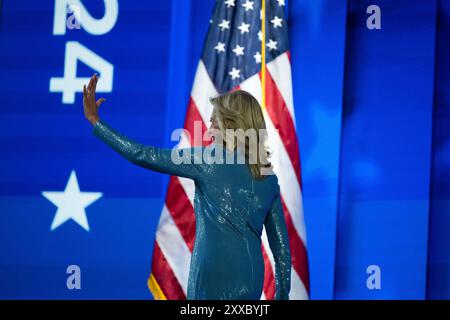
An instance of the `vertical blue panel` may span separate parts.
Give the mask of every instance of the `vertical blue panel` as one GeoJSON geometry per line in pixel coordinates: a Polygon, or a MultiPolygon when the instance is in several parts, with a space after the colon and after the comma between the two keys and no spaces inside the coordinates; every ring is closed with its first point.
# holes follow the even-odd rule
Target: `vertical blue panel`
{"type": "Polygon", "coordinates": [[[432,299],[450,299],[450,182],[450,41],[450,1],[438,1],[438,22],[436,52],[434,112],[433,127],[433,151],[430,218],[429,232],[427,298],[432,299]]]}
{"type": "Polygon", "coordinates": [[[342,100],[345,39],[346,0],[333,1],[325,0],[316,1],[303,0],[289,2],[289,20],[294,99],[296,123],[300,149],[302,169],[304,210],[306,223],[312,299],[333,299],[333,291],[337,204],[342,100]]]}
{"type": "Polygon", "coordinates": [[[427,238],[429,198],[431,137],[436,11],[436,1],[376,1],[381,8],[382,30],[370,30],[366,29],[366,9],[373,1],[349,1],[345,75],[345,92],[341,158],[340,204],[339,208],[335,290],[335,299],[390,299],[424,299],[425,293],[427,238]],[[381,290],[369,290],[366,285],[366,269],[370,264],[381,267],[381,290]]]}
{"type": "MultiPolygon", "coordinates": [[[[173,4],[171,14],[172,17],[170,39],[170,48],[168,74],[167,107],[166,120],[166,132],[165,136],[166,146],[173,147],[178,141],[170,141],[171,134],[176,129],[183,128],[188,104],[197,66],[200,58],[214,5],[215,1],[187,0],[172,0],[173,4]]],[[[163,190],[165,194],[168,184],[168,177],[164,177],[163,190]]]]}

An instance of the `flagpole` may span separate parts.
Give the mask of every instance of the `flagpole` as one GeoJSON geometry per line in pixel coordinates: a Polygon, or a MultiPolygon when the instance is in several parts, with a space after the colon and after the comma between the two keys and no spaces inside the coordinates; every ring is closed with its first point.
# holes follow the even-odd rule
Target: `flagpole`
{"type": "Polygon", "coordinates": [[[266,16],[266,2],[265,0],[261,0],[262,2],[262,27],[261,32],[262,30],[261,52],[262,57],[261,72],[261,88],[262,94],[261,107],[264,108],[266,107],[266,89],[265,91],[266,85],[266,50],[265,52],[266,46],[266,22],[265,24],[266,16]]]}

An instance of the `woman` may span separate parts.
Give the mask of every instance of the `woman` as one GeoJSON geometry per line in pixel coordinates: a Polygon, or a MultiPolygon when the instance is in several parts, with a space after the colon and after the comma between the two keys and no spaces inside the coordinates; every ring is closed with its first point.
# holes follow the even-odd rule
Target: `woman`
{"type": "MultiPolygon", "coordinates": [[[[99,118],[98,109],[105,99],[95,100],[95,93],[98,76],[94,74],[88,85],[83,87],[83,96],[84,114],[93,126],[93,134],[99,138],[131,162],[148,169],[177,176],[193,179],[195,183],[194,209],[196,221],[196,237],[191,259],[188,283],[187,299],[260,299],[263,290],[264,274],[264,265],[261,247],[261,237],[263,226],[265,226],[270,247],[273,253],[275,264],[275,300],[289,299],[291,268],[291,257],[288,237],[283,213],[277,176],[273,174],[267,174],[268,165],[265,152],[255,152],[249,139],[235,138],[229,139],[228,129],[256,130],[265,129],[265,124],[261,109],[256,99],[245,91],[236,91],[211,99],[214,106],[210,131],[214,142],[205,147],[178,149],[174,150],[142,145],[126,137],[99,118]],[[210,161],[220,159],[237,159],[245,159],[245,163],[234,161],[231,165],[226,161],[210,161]]],[[[264,144],[264,138],[258,137],[258,145],[264,144]]]]}

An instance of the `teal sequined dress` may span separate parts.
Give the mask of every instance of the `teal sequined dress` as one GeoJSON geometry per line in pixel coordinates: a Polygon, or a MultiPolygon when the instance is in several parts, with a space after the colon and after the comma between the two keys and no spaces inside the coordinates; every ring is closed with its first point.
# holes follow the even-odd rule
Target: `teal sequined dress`
{"type": "Polygon", "coordinates": [[[264,266],[261,247],[261,237],[263,226],[265,226],[270,248],[273,254],[275,263],[275,299],[282,300],[289,299],[291,272],[291,256],[288,236],[281,203],[278,179],[274,173],[261,180],[253,179],[249,167],[245,164],[220,164],[220,161],[208,161],[219,157],[234,156],[241,151],[231,152],[214,144],[204,147],[185,148],[174,151],[178,158],[183,160],[181,164],[176,164],[172,159],[172,149],[143,145],[128,138],[113,128],[102,119],[96,123],[92,133],[132,163],[151,170],[177,176],[193,179],[195,183],[194,207],[196,222],[196,236],[190,264],[187,300],[228,299],[244,299],[259,300],[262,294],[264,278],[264,266]]]}

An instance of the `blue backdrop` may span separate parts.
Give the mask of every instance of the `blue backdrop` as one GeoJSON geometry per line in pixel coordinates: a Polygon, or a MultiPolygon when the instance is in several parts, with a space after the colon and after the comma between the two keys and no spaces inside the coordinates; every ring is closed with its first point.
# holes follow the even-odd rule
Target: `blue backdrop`
{"type": "MultiPolygon", "coordinates": [[[[0,298],[59,298],[68,299],[127,298],[152,299],[145,283],[149,274],[155,230],[163,203],[168,177],[131,165],[92,136],[90,124],[83,118],[80,81],[97,71],[91,65],[98,66],[106,73],[99,95],[108,98],[101,108],[101,116],[118,129],[143,143],[171,147],[170,133],[183,125],[185,111],[214,0],[118,1],[117,12],[103,1],[85,2],[86,11],[80,12],[87,25],[79,29],[65,26],[67,13],[56,5],[66,1],[2,1],[0,24],[0,298]],[[86,208],[89,231],[72,220],[50,229],[57,209],[42,192],[64,192],[73,171],[81,192],[101,192],[98,199],[86,208]],[[69,290],[66,285],[68,265],[78,265],[81,270],[81,290],[69,290]]],[[[444,0],[348,0],[285,1],[289,20],[295,108],[302,165],[303,196],[307,230],[312,299],[450,299],[450,45],[450,0],[444,0]],[[381,29],[368,30],[366,22],[370,14],[365,10],[374,3],[381,9],[381,29]],[[370,265],[378,268],[381,288],[369,290],[370,265]]]]}

